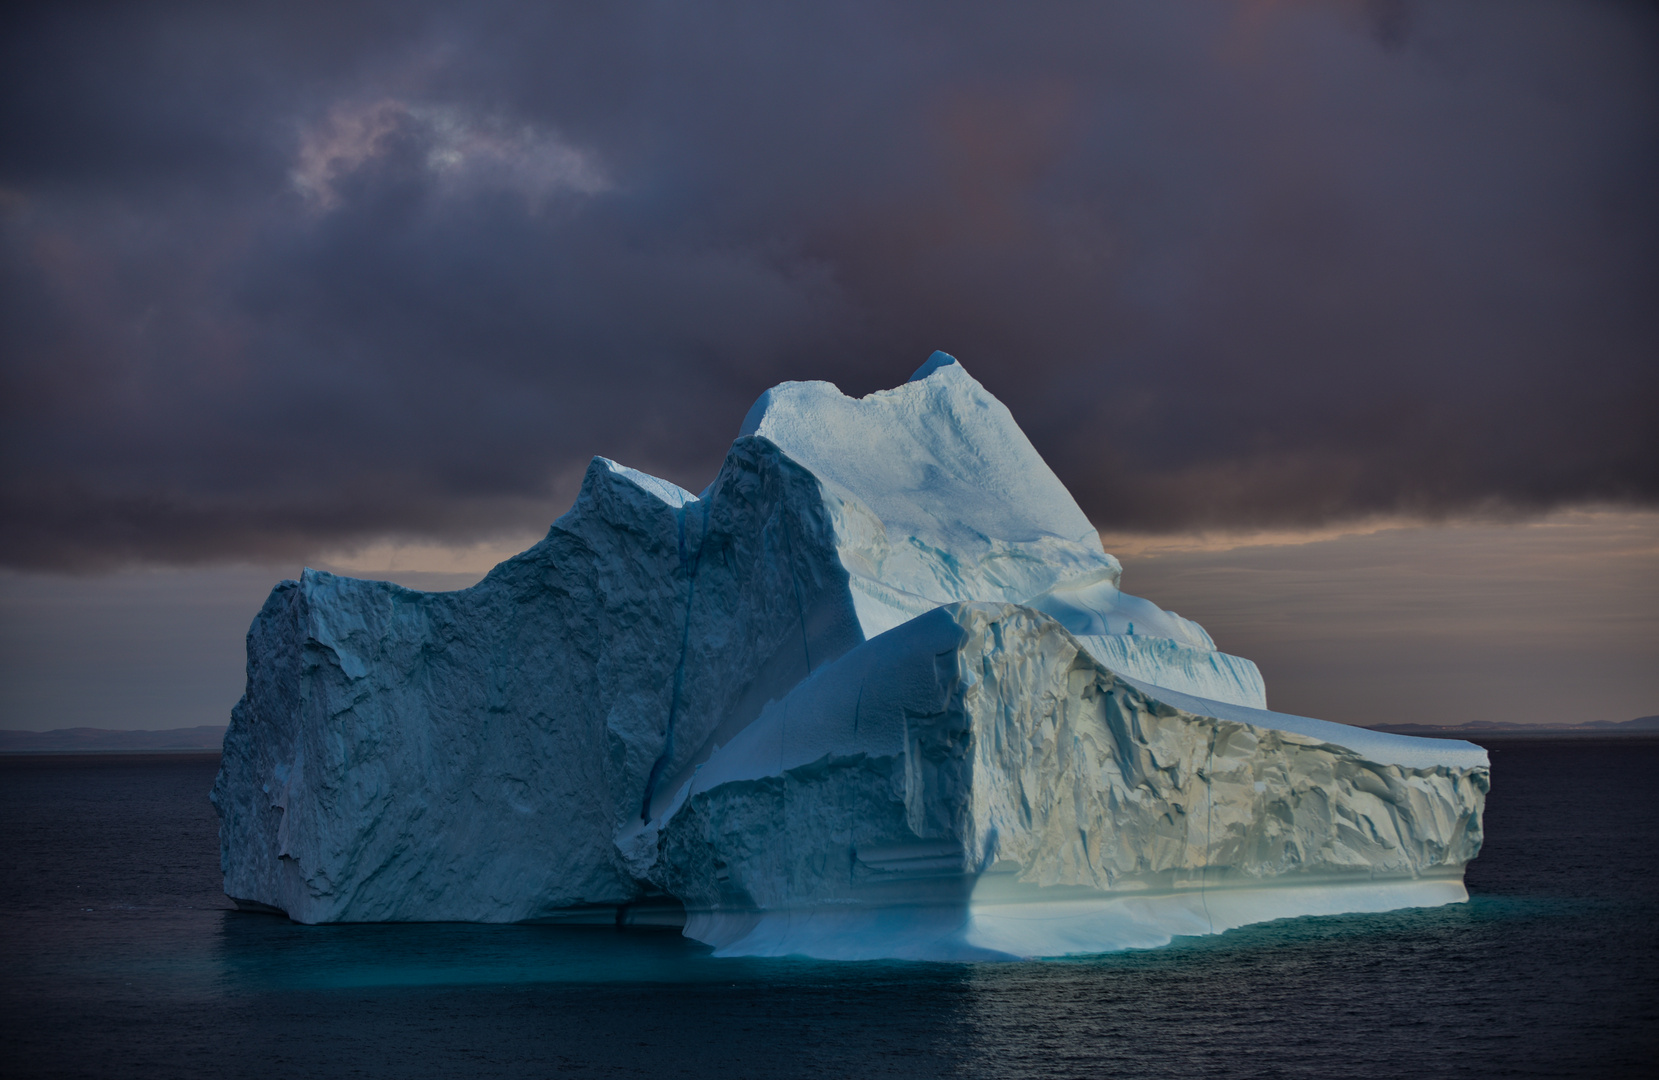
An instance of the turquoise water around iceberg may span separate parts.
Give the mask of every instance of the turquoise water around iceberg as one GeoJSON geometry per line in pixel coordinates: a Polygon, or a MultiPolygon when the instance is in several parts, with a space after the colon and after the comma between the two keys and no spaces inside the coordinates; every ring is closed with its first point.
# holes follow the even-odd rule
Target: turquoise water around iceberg
{"type": "Polygon", "coordinates": [[[214,816],[204,797],[217,763],[211,758],[1,758],[0,924],[6,961],[0,998],[5,1075],[30,1076],[965,1076],[1347,1076],[1638,1075],[1655,1061],[1659,971],[1659,802],[1652,785],[1659,740],[1494,741],[1487,849],[1469,871],[1470,904],[1383,914],[1283,920],[1150,950],[1047,962],[962,965],[718,958],[670,930],[445,924],[307,927],[230,909],[219,892],[214,816]]]}

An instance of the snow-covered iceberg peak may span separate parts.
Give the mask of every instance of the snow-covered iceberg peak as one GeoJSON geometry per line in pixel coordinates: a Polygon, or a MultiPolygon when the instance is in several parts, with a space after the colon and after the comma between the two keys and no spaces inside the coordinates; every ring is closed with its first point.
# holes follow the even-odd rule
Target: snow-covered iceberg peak
{"type": "Polygon", "coordinates": [[[741,434],[763,437],[818,478],[864,637],[872,637],[941,605],[956,602],[1006,602],[1031,606],[1055,616],[1100,659],[1129,675],[1185,692],[1258,708],[1267,705],[1260,674],[1250,661],[1219,653],[1201,626],[1120,590],[1121,564],[1103,548],[1093,525],[1002,404],[949,355],[937,351],[905,384],[853,399],[828,382],[787,382],[764,393],[745,418],[741,434]]]}
{"type": "Polygon", "coordinates": [[[1057,538],[1091,548],[1115,574],[1118,562],[1103,552],[1094,527],[1003,405],[949,355],[939,351],[902,386],[852,399],[827,382],[787,382],[763,393],[745,418],[740,434],[767,438],[836,493],[856,498],[892,530],[946,551],[992,542],[1028,543],[1057,538]]]}
{"type": "Polygon", "coordinates": [[[1462,897],[1461,867],[1478,850],[1488,762],[1470,744],[1390,736],[1268,711],[1256,666],[1218,651],[1201,627],[1118,589],[1121,568],[1006,408],[948,356],[936,353],[907,384],[853,400],[828,383],[787,383],[764,394],[702,495],[600,457],[592,460],[575,503],[538,543],[465,591],[430,593],[310,571],[275,588],[248,633],[248,691],[233,711],[216,788],[226,892],[244,906],[279,910],[300,921],[681,919],[687,933],[729,952],[944,958],[1050,954],[1141,945],[1281,915],[1440,903],[1462,897]]]}

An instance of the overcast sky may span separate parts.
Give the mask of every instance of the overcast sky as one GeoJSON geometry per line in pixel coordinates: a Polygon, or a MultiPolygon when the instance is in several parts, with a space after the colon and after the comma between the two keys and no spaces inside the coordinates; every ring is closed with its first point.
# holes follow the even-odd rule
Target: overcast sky
{"type": "MultiPolygon", "coordinates": [[[[1486,535],[1495,550],[1539,520],[1592,505],[1652,529],[1659,474],[1659,8],[1649,2],[1170,0],[1125,4],[44,4],[0,15],[0,606],[8,641],[30,636],[25,619],[83,620],[87,643],[121,620],[76,604],[90,581],[114,598],[173,574],[163,595],[241,596],[227,579],[404,543],[438,553],[511,548],[562,512],[596,452],[701,489],[757,393],[784,378],[824,378],[858,394],[899,382],[935,347],[949,351],[1001,399],[1107,535],[1307,534],[1385,521],[1392,537],[1486,535]]],[[[1586,531],[1555,555],[1589,574],[1600,541],[1586,531]]],[[[92,665],[121,651],[115,639],[51,654],[92,665]]],[[[37,716],[13,704],[0,724],[43,727],[37,716]]]]}

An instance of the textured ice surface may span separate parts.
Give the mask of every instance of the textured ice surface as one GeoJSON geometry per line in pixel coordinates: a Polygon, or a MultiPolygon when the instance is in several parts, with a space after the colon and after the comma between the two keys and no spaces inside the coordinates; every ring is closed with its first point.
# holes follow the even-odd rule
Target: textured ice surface
{"type": "Polygon", "coordinates": [[[743,435],[761,435],[818,478],[863,635],[870,638],[946,602],[995,600],[1023,604],[1051,613],[1115,669],[1190,693],[1265,708],[1263,683],[1254,663],[1217,652],[1208,634],[1198,625],[1119,590],[1120,563],[1104,550],[1094,528],[1003,406],[947,355],[938,352],[905,385],[855,400],[824,382],[788,382],[764,393],[743,422],[743,435]]]}
{"type": "Polygon", "coordinates": [[[1369,757],[1327,739],[1351,729],[1312,720],[1313,733],[1206,715],[1194,698],[1175,706],[1107,670],[1052,618],[1012,604],[961,604],[937,609],[857,648],[815,672],[706,763],[667,824],[658,881],[692,912],[687,932],[731,952],[797,952],[838,957],[1030,955],[1141,946],[1266,918],[1341,910],[1365,910],[1462,899],[1461,867],[1479,848],[1486,756],[1466,743],[1439,762],[1416,741],[1370,733],[1380,754],[1369,757]]]}
{"type": "Polygon", "coordinates": [[[248,633],[248,691],[233,713],[217,785],[226,892],[243,904],[280,909],[299,921],[646,919],[683,904],[687,933],[730,953],[943,957],[1046,955],[1147,945],[1281,915],[1390,908],[1462,899],[1461,866],[1478,851],[1487,758],[1469,743],[1392,736],[1268,711],[1256,666],[1217,651],[1200,626],[1119,590],[1120,566],[1003,407],[949,357],[937,353],[906,385],[854,400],[825,383],[784,383],[757,401],[717,477],[700,496],[604,459],[594,459],[575,504],[538,544],[464,591],[430,594],[312,571],[275,589],[248,633]]]}

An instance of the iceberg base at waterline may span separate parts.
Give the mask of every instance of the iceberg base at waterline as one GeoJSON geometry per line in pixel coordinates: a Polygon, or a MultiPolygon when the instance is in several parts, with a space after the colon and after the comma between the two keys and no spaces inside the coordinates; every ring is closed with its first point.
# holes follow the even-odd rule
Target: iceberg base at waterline
{"type": "Polygon", "coordinates": [[[1457,875],[1449,878],[1348,883],[1275,885],[1081,898],[1068,900],[1036,898],[997,903],[981,902],[976,894],[963,905],[896,904],[872,908],[823,907],[758,912],[747,918],[695,915],[688,918],[686,935],[716,946],[715,956],[804,956],[835,960],[910,959],[932,961],[980,961],[1078,956],[1163,946],[1177,937],[1210,935],[1257,923],[1294,917],[1383,912],[1464,902],[1468,895],[1457,875]]]}
{"type": "Polygon", "coordinates": [[[685,933],[728,955],[957,959],[1100,953],[1292,915],[1385,910],[1463,900],[1462,867],[1478,853],[1489,765],[1483,750],[1466,742],[1394,736],[1270,711],[1254,664],[1218,651],[1202,627],[1120,590],[1121,567],[1001,404],[950,359],[938,353],[908,384],[855,400],[822,383],[784,383],[756,403],[716,480],[700,495],[597,458],[575,504],[542,542],[465,591],[432,594],[313,572],[277,587],[249,633],[249,689],[233,714],[216,787],[226,893],[304,922],[425,920],[662,922],[683,907],[685,933]]]}

